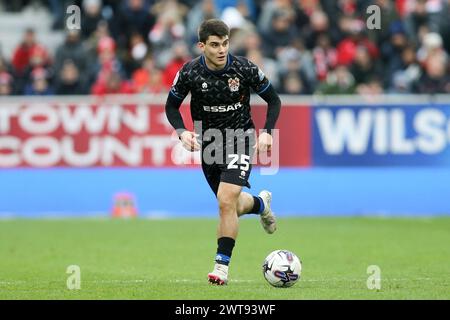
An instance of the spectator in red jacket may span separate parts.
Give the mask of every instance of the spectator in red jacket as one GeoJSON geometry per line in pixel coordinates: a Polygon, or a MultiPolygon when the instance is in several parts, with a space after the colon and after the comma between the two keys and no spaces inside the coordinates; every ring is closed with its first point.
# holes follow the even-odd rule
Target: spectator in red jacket
{"type": "Polygon", "coordinates": [[[130,82],[123,80],[121,76],[118,72],[112,71],[108,76],[105,81],[98,81],[93,85],[91,89],[91,93],[96,95],[115,94],[130,94],[135,92],[134,88],[130,82]]]}
{"type": "Polygon", "coordinates": [[[337,56],[338,64],[345,65],[350,65],[354,61],[356,53],[358,46],[364,46],[368,50],[369,54],[372,59],[377,59],[379,55],[379,51],[375,44],[368,39],[364,33],[365,25],[362,21],[355,19],[347,17],[343,17],[341,21],[342,29],[350,34],[337,45],[337,56]]]}
{"type": "Polygon", "coordinates": [[[35,33],[33,29],[29,28],[25,32],[23,40],[15,50],[13,55],[12,64],[18,76],[21,76],[24,72],[29,63],[32,50],[36,45],[35,33]]]}
{"type": "Polygon", "coordinates": [[[143,63],[142,67],[134,72],[132,77],[135,90],[140,93],[165,93],[169,90],[172,83],[168,86],[164,84],[163,77],[163,71],[159,68],[155,66],[154,60],[152,56],[147,56],[143,63]]]}
{"type": "Polygon", "coordinates": [[[181,69],[185,62],[187,62],[190,58],[187,46],[185,43],[180,41],[175,43],[172,49],[173,56],[171,60],[165,68],[163,74],[163,82],[166,87],[170,88],[177,73],[181,69]]]}
{"type": "Polygon", "coordinates": [[[133,84],[136,89],[137,92],[146,92],[151,78],[152,77],[155,70],[156,69],[154,60],[152,56],[148,55],[144,60],[142,64],[141,68],[140,68],[133,72],[132,78],[133,84]]]}
{"type": "Polygon", "coordinates": [[[116,44],[113,38],[106,36],[99,39],[97,46],[97,54],[96,61],[89,68],[90,75],[89,76],[88,86],[90,87],[94,84],[100,84],[100,82],[103,86],[111,73],[111,72],[115,72],[119,73],[121,78],[125,78],[126,76],[123,66],[116,53],[116,44]]]}

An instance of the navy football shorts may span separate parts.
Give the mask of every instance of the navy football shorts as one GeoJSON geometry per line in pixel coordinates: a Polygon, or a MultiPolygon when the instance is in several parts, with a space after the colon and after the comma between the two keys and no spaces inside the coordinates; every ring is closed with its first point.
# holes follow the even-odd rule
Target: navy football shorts
{"type": "Polygon", "coordinates": [[[227,138],[224,148],[223,143],[218,143],[214,141],[205,144],[205,142],[202,143],[202,169],[207,181],[213,192],[217,195],[220,182],[224,182],[242,186],[250,187],[249,179],[252,167],[252,162],[255,149],[256,140],[254,134],[254,130],[248,130],[246,135],[238,136],[231,140],[227,138]]]}

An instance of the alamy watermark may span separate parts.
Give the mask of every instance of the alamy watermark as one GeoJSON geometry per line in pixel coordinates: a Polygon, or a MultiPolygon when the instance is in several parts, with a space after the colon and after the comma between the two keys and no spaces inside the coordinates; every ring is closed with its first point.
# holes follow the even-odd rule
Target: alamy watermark
{"type": "Polygon", "coordinates": [[[381,288],[381,270],[379,266],[375,265],[371,265],[367,267],[367,274],[369,274],[370,275],[367,280],[366,284],[368,289],[371,290],[380,290],[381,288]]]}
{"type": "Polygon", "coordinates": [[[75,5],[69,5],[66,10],[66,14],[68,15],[66,19],[66,28],[69,30],[80,30],[81,28],[81,11],[79,6],[75,5]]]}
{"type": "MultiPolygon", "coordinates": [[[[66,8],[67,19],[66,17],[66,28],[69,30],[81,30],[81,10],[79,6],[75,5],[71,5],[66,8]]],[[[366,8],[366,13],[368,16],[366,20],[366,27],[370,30],[381,30],[381,8],[377,5],[371,5],[366,8]]]]}
{"type": "Polygon", "coordinates": [[[366,21],[366,25],[369,30],[380,30],[381,28],[381,8],[377,5],[371,5],[367,7],[366,13],[369,14],[369,15],[366,21]]]}
{"type": "Polygon", "coordinates": [[[247,171],[250,164],[256,164],[261,165],[260,172],[263,175],[273,175],[278,172],[280,163],[279,136],[279,129],[273,129],[271,133],[272,143],[270,152],[258,150],[258,137],[265,131],[261,130],[257,133],[255,129],[249,129],[245,131],[242,129],[227,129],[223,130],[212,128],[202,131],[202,121],[194,121],[195,132],[198,133],[197,142],[202,146],[200,152],[191,152],[185,149],[179,141],[179,135],[174,131],[171,137],[174,142],[178,142],[172,150],[171,155],[172,162],[178,165],[184,165],[201,164],[202,162],[206,164],[226,164],[228,169],[239,169],[245,175],[243,171],[247,171]]]}
{"type": "Polygon", "coordinates": [[[77,290],[81,289],[81,270],[79,266],[77,265],[69,265],[66,270],[66,273],[71,275],[67,278],[66,285],[69,290],[77,290]]]}

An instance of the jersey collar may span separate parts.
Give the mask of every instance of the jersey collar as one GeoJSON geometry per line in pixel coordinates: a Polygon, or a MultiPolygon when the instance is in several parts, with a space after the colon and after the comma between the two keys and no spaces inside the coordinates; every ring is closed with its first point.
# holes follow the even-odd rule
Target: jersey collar
{"type": "Polygon", "coordinates": [[[216,75],[220,75],[226,72],[229,68],[232,62],[233,58],[233,56],[229,53],[228,52],[227,58],[227,62],[224,68],[220,70],[213,70],[209,69],[205,61],[205,59],[204,55],[201,55],[200,61],[203,66],[204,66],[206,70],[212,74],[216,75]]]}

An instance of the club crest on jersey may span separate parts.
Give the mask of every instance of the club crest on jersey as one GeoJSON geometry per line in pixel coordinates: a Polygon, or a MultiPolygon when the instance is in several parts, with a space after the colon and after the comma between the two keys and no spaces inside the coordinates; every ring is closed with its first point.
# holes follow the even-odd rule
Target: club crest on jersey
{"type": "Polygon", "coordinates": [[[238,76],[233,79],[231,77],[228,81],[228,84],[231,92],[237,92],[239,89],[239,84],[240,84],[238,76]]]}

